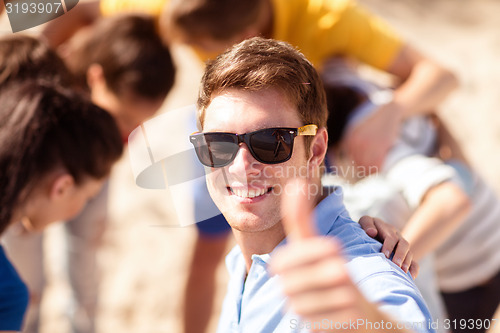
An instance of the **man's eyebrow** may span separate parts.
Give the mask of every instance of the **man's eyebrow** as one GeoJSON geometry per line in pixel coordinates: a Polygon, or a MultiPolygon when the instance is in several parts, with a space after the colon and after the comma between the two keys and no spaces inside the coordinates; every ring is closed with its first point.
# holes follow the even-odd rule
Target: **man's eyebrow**
{"type": "Polygon", "coordinates": [[[205,130],[201,131],[202,133],[213,132],[229,133],[240,134],[249,133],[265,129],[272,128],[296,128],[297,126],[276,125],[267,124],[266,125],[255,127],[243,133],[236,133],[235,131],[227,130],[228,129],[224,130],[216,129],[218,128],[208,130],[204,129],[205,130]]]}

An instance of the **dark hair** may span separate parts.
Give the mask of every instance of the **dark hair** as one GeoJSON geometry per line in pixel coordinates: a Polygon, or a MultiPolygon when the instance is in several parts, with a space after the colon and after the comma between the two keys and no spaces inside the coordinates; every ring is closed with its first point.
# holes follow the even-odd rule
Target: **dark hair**
{"type": "Polygon", "coordinates": [[[102,179],[108,175],[112,165],[121,155],[123,147],[119,132],[114,120],[108,113],[81,96],[54,86],[31,81],[21,84],[13,84],[0,92],[0,183],[0,233],[5,230],[10,221],[14,209],[24,202],[29,194],[47,174],[59,167],[64,168],[74,179],[78,185],[88,177],[102,179]]]}
{"type": "Polygon", "coordinates": [[[40,81],[51,82],[65,86],[71,84],[72,78],[62,59],[42,41],[30,36],[17,34],[0,37],[0,88],[6,87],[9,83],[18,81],[21,82],[28,79],[36,79],[40,81]]]}
{"type": "Polygon", "coordinates": [[[163,29],[169,38],[172,36],[183,36],[192,39],[204,38],[206,37],[217,40],[227,40],[239,33],[256,21],[260,13],[260,9],[266,0],[176,0],[172,0],[162,14],[161,24],[163,29]]]}
{"type": "Polygon", "coordinates": [[[367,96],[361,93],[357,90],[349,86],[325,84],[325,88],[328,111],[328,119],[327,123],[328,133],[328,146],[336,146],[341,140],[350,115],[363,101],[367,99],[367,96]]]}
{"type": "Polygon", "coordinates": [[[98,64],[102,66],[105,80],[107,85],[113,93],[119,96],[125,92],[131,92],[139,96],[153,99],[165,98],[174,84],[175,74],[175,69],[169,49],[163,43],[158,34],[154,18],[146,15],[128,14],[102,18],[86,31],[81,34],[76,35],[70,44],[69,54],[65,59],[68,66],[81,85],[86,87],[86,76],[88,68],[93,64],[98,64]]]}

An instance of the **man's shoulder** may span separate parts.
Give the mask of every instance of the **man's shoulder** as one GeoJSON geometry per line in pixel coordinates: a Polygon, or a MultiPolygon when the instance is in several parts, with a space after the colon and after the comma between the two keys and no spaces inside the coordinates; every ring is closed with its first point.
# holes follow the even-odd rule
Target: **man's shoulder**
{"type": "Polygon", "coordinates": [[[351,277],[356,284],[360,284],[370,279],[378,277],[389,277],[390,279],[395,278],[398,280],[410,282],[411,278],[398,267],[394,264],[381,253],[372,254],[361,256],[356,256],[348,258],[347,266],[351,274],[351,277]]]}
{"type": "Polygon", "coordinates": [[[382,244],[378,241],[368,236],[358,223],[353,221],[349,216],[339,215],[335,220],[330,229],[326,234],[326,236],[335,237],[342,243],[344,254],[347,258],[354,258],[356,257],[380,253],[380,251],[382,244]]]}
{"type": "Polygon", "coordinates": [[[347,265],[352,275],[353,280],[357,283],[361,283],[366,279],[378,276],[397,276],[404,280],[411,280],[408,275],[404,273],[401,269],[394,264],[380,252],[382,244],[378,241],[368,236],[360,226],[360,225],[349,218],[341,215],[336,220],[331,229],[326,235],[337,238],[342,244],[344,257],[347,261],[347,265]]]}

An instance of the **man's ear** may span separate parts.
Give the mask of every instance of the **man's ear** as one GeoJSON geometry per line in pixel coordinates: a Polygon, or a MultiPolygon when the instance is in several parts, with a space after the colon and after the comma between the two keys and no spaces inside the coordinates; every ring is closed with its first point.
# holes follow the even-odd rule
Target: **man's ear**
{"type": "Polygon", "coordinates": [[[91,90],[95,89],[96,87],[105,85],[106,81],[105,80],[102,66],[94,63],[95,64],[91,64],[87,70],[86,76],[88,85],[91,90]]]}
{"type": "Polygon", "coordinates": [[[324,160],[328,147],[328,134],[326,128],[322,127],[318,129],[318,130],[311,143],[309,150],[309,166],[311,167],[320,166],[324,160]]]}
{"type": "Polygon", "coordinates": [[[67,196],[72,194],[72,190],[75,185],[75,180],[70,174],[66,173],[62,173],[55,178],[52,183],[50,190],[50,199],[56,201],[67,197],[67,196]]]}

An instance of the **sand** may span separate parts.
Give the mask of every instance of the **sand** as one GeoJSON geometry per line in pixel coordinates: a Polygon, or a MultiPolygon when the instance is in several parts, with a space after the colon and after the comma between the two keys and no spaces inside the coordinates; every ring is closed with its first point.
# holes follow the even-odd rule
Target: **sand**
{"type": "MultiPolygon", "coordinates": [[[[147,190],[136,187],[127,153],[113,170],[111,184],[110,221],[99,254],[101,273],[100,301],[97,324],[98,332],[163,332],[181,332],[182,293],[187,273],[187,262],[191,254],[194,237],[194,227],[168,227],[174,220],[174,214],[168,193],[163,190],[147,190]]],[[[500,194],[500,115],[497,110],[500,103],[500,33],[500,22],[497,17],[500,12],[500,3],[493,0],[464,1],[450,0],[361,0],[361,2],[395,26],[405,38],[418,48],[455,71],[462,85],[440,108],[440,114],[464,149],[466,155],[474,166],[500,194]]],[[[69,291],[63,272],[64,251],[60,227],[56,225],[49,231],[48,254],[48,289],[43,305],[43,333],[68,333],[68,324],[64,316],[69,291]]],[[[201,69],[196,63],[192,54],[186,48],[176,48],[175,53],[179,66],[178,79],[174,90],[162,108],[162,112],[193,103],[198,85],[201,69]]],[[[222,264],[219,269],[219,303],[228,277],[222,264]]],[[[0,33],[9,33],[5,15],[0,20],[0,33]]],[[[213,331],[216,320],[216,307],[211,327],[213,331]]],[[[500,332],[500,324],[494,332],[500,332]]]]}

